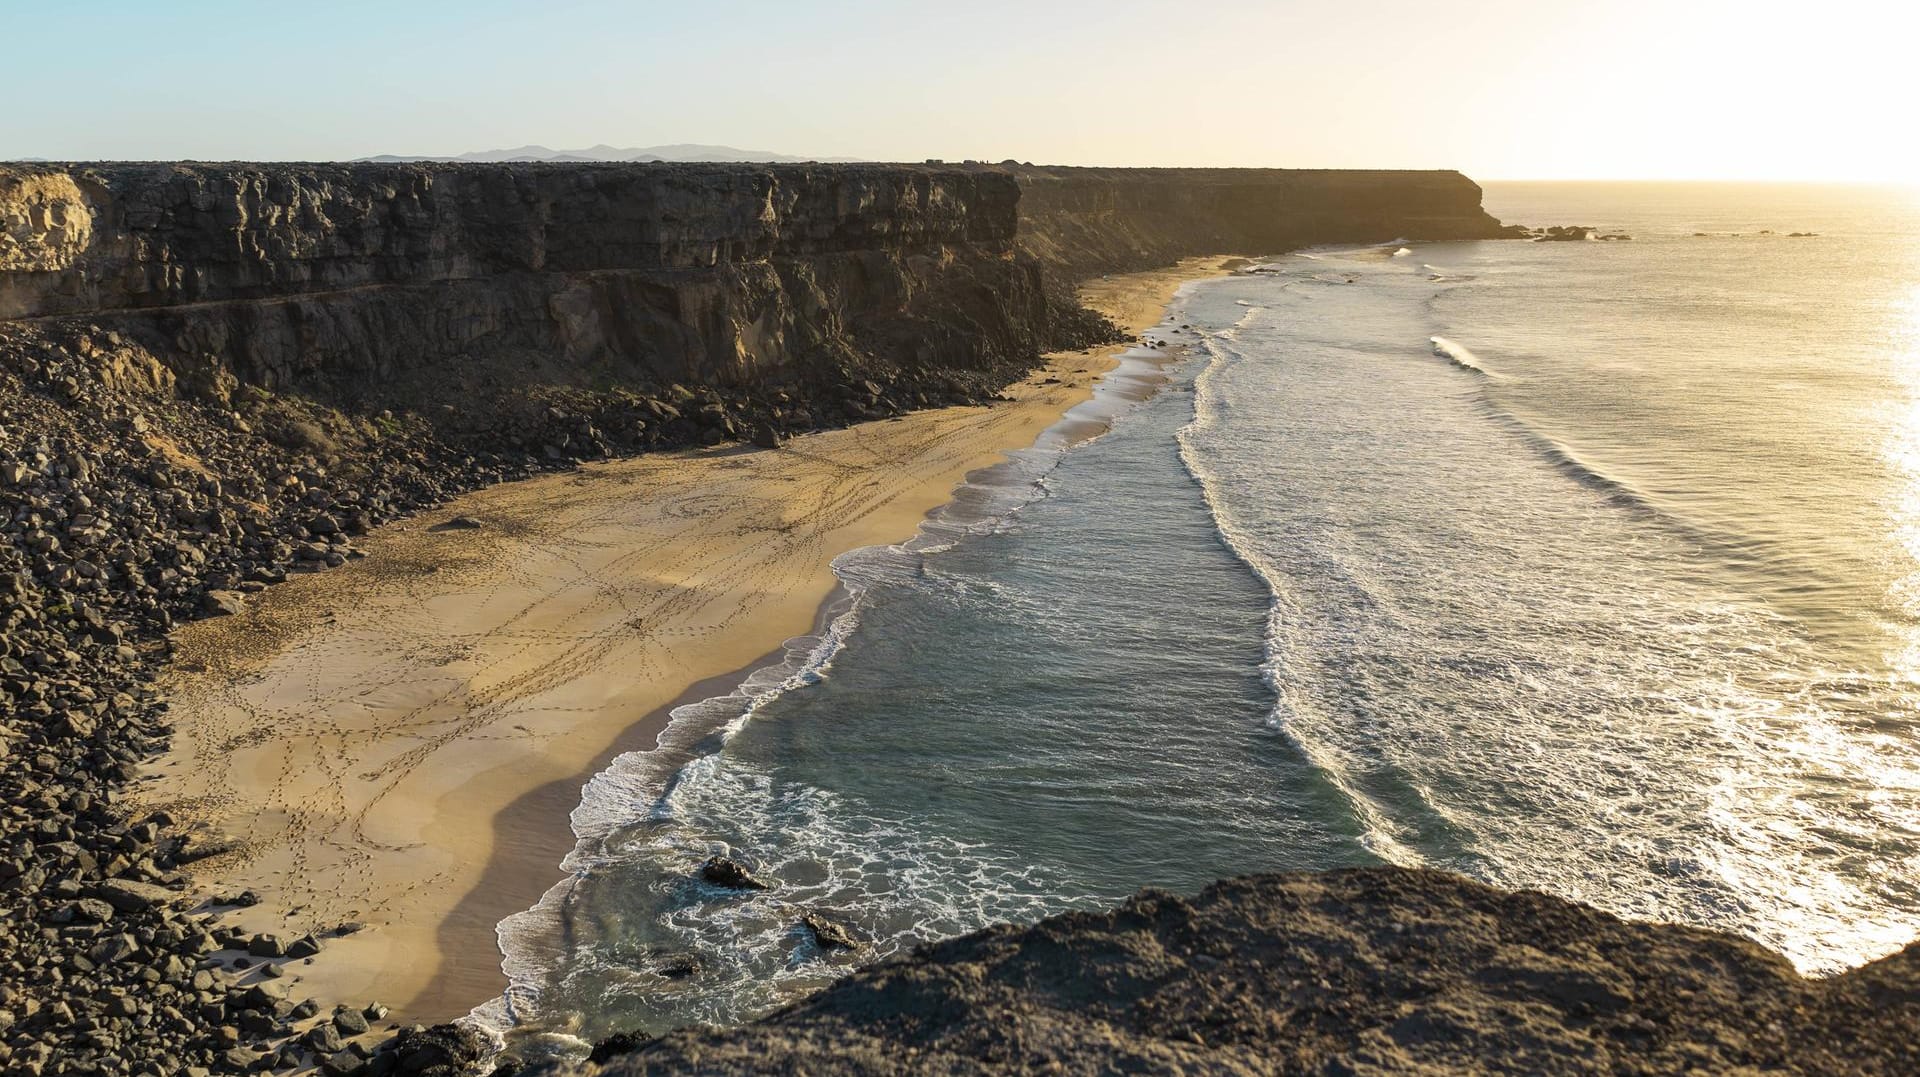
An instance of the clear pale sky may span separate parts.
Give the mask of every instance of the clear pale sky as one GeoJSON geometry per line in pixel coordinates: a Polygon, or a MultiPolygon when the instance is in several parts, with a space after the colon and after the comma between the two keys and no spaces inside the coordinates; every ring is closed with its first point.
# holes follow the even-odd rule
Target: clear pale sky
{"type": "Polygon", "coordinates": [[[1204,0],[867,2],[390,0],[370,2],[0,0],[0,159],[342,159],[381,153],[447,154],[536,143],[556,148],[700,141],[797,154],[892,160],[983,158],[1070,164],[1455,167],[1481,178],[1682,178],[1833,179],[1920,184],[1915,114],[1920,102],[1920,18],[1906,0],[1325,0],[1234,3],[1204,0]]]}

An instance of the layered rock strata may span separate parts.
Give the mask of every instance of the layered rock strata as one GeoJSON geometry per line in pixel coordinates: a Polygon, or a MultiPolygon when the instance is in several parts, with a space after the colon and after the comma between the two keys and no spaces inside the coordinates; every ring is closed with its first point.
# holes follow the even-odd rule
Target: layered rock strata
{"type": "Polygon", "coordinates": [[[1260,169],[1153,169],[1020,167],[1011,170],[1020,184],[1018,246],[1045,263],[1057,278],[1074,279],[1159,265],[1192,255],[1230,252],[1250,255],[1273,254],[1317,244],[1505,238],[1525,233],[1502,225],[1481,207],[1482,188],[1459,172],[1260,169]]]}

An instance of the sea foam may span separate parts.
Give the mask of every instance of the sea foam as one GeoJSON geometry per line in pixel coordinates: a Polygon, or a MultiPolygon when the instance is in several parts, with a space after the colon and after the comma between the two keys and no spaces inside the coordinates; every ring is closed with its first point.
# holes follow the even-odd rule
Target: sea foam
{"type": "MultiPolygon", "coordinates": [[[[465,1020],[496,1036],[536,1023],[549,1036],[559,1015],[544,1012],[541,998],[569,961],[604,961],[600,955],[583,955],[574,939],[579,887],[600,873],[618,869],[635,861],[634,837],[673,845],[651,854],[665,861],[684,860],[690,867],[707,855],[731,851],[715,845],[679,848],[673,825],[695,802],[701,810],[760,811],[752,788],[733,788],[742,776],[720,770],[724,746],[775,699],[829,677],[834,660],[858,628],[865,598],[876,586],[925,573],[927,560],[951,549],[968,535],[1001,529],[1024,507],[1047,493],[1047,476],[1067,449],[1104,431],[1157,386],[1167,354],[1135,348],[1122,354],[1119,365],[1100,380],[1092,397],[1071,409],[1028,448],[1009,452],[1004,462],[974,475],[904,543],[861,548],[841,554],[831,563],[841,590],[823,611],[820,630],[787,641],[777,662],[752,671],[730,692],[673,708],[654,748],[622,754],[587,781],[570,819],[576,842],[558,866],[563,875],[532,908],[503,920],[496,930],[509,986],[502,995],[474,1009],[465,1020]]],[[[874,835],[838,834],[832,821],[843,814],[822,806],[797,836],[814,835],[816,847],[838,853],[816,858],[821,863],[858,862],[850,857],[874,835]]],[[[783,925],[742,921],[732,929],[745,947],[777,946],[783,925]]],[[[981,863],[976,853],[932,851],[920,870],[942,875],[981,863]]],[[[998,916],[1016,915],[1030,888],[1008,864],[1006,906],[998,916]]],[[[739,920],[741,911],[718,904],[711,916],[739,920]]],[[[968,922],[956,911],[951,918],[932,917],[928,925],[968,922]]],[[[737,1013],[716,999],[713,1019],[737,1013]]],[[[949,890],[964,893],[969,887],[957,879],[949,890]]]]}

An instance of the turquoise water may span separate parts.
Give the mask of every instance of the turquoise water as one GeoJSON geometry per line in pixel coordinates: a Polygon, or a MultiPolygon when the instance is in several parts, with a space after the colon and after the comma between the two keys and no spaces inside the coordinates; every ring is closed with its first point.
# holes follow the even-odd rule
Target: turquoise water
{"type": "MultiPolygon", "coordinates": [[[[750,1018],[869,959],[990,923],[1109,903],[1145,885],[1190,891],[1223,874],[1385,862],[1426,865],[1565,894],[1626,914],[1726,928],[1779,948],[1809,971],[1832,971],[1890,951],[1920,932],[1920,738],[1915,732],[1920,548],[1920,212],[1904,196],[1832,189],[1517,185],[1488,189],[1488,208],[1509,222],[1596,224],[1634,234],[1633,242],[1416,244],[1279,256],[1251,274],[1189,287],[1170,319],[1196,327],[1164,390],[1135,406],[1119,391],[1091,409],[1113,429],[1070,450],[1056,437],[987,478],[912,544],[842,558],[849,596],[823,629],[737,695],[683,711],[660,752],[624,759],[585,792],[569,881],[501,931],[515,988],[486,1018],[568,1036],[750,1018]],[[701,859],[727,851],[780,885],[765,896],[726,895],[691,880],[701,859]],[[805,909],[829,914],[869,942],[858,959],[820,953],[796,920],[805,909]]],[[[1116,389],[1148,379],[1138,363],[1116,389]]]]}

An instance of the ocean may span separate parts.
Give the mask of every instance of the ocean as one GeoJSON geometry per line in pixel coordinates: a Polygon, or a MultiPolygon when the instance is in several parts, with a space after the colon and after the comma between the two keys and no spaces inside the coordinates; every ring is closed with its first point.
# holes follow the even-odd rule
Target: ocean
{"type": "Polygon", "coordinates": [[[1179,344],[1170,362],[1141,351],[1063,426],[972,484],[910,543],[841,557],[844,594],[787,654],[732,695],[681,708],[658,751],[625,756],[584,790],[565,882],[500,929],[512,990],[477,1014],[535,1053],[623,1030],[744,1021],[830,982],[859,963],[993,923],[1110,904],[1145,886],[1189,892],[1227,874],[1387,863],[1433,867],[1582,900],[1623,915],[1724,928],[1780,950],[1809,974],[1836,971],[1893,951],[1920,931],[1920,199],[1899,191],[1757,185],[1488,184],[1487,208],[1508,223],[1597,225],[1630,241],[1414,243],[1281,254],[1240,275],[1187,285],[1155,336],[1179,344]],[[764,895],[731,894],[696,881],[698,864],[719,851],[778,884],[764,895]],[[844,925],[864,943],[856,955],[821,950],[799,919],[810,910],[844,925]]]}

